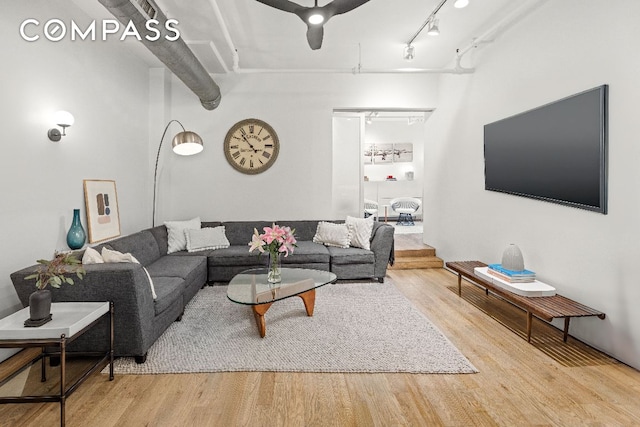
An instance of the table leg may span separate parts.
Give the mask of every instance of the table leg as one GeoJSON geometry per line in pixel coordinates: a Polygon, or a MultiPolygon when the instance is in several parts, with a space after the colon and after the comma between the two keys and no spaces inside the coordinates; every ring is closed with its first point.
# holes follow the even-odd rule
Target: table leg
{"type": "Polygon", "coordinates": [[[41,359],[41,382],[45,382],[46,380],[46,354],[45,352],[46,348],[42,346],[41,352],[42,350],[41,359]]]}
{"type": "Polygon", "coordinates": [[[462,278],[461,274],[458,274],[458,293],[460,297],[461,295],[461,286],[462,278]]]}
{"type": "Polygon", "coordinates": [[[527,311],[527,341],[529,342],[531,341],[532,321],[533,314],[529,311],[527,311]]]}
{"type": "Polygon", "coordinates": [[[114,359],[114,345],[113,347],[114,341],[114,303],[110,301],[110,308],[109,312],[110,322],[110,345],[109,350],[110,348],[109,362],[110,366],[109,375],[109,379],[111,382],[114,378],[114,369],[113,365],[114,359]]]}
{"type": "Polygon", "coordinates": [[[568,333],[570,321],[570,317],[565,317],[564,320],[564,331],[563,340],[566,344],[568,337],[568,333]]]}
{"type": "Polygon", "coordinates": [[[315,301],[315,288],[308,291],[302,293],[298,295],[303,301],[305,306],[306,311],[308,316],[313,316],[315,301]]]}
{"type": "Polygon", "coordinates": [[[272,304],[271,302],[266,304],[252,305],[252,309],[258,328],[261,337],[264,338],[266,334],[266,325],[264,316],[272,304]]]}
{"type": "Polygon", "coordinates": [[[66,393],[66,337],[63,333],[60,340],[60,355],[61,359],[60,370],[60,423],[61,427],[65,427],[65,421],[66,413],[65,415],[66,393]]]}

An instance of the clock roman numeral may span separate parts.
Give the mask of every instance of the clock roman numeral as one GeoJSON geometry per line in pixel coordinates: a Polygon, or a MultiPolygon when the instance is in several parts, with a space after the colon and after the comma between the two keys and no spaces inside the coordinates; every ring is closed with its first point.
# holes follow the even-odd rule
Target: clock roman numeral
{"type": "Polygon", "coordinates": [[[268,135],[264,137],[263,140],[263,141],[271,138],[271,135],[268,135]]]}
{"type": "Polygon", "coordinates": [[[273,144],[265,144],[265,148],[273,148],[273,144]]]}
{"type": "Polygon", "coordinates": [[[244,156],[239,162],[240,165],[243,166],[244,166],[245,162],[246,164],[246,159],[244,156]]]}
{"type": "Polygon", "coordinates": [[[262,156],[266,158],[267,159],[268,159],[272,156],[271,155],[269,152],[263,151],[262,156]]]}
{"type": "Polygon", "coordinates": [[[242,135],[245,135],[246,137],[246,130],[245,132],[244,128],[240,128],[240,133],[241,131],[242,135]]]}
{"type": "Polygon", "coordinates": [[[239,151],[235,151],[237,152],[232,153],[232,157],[235,159],[236,159],[240,156],[240,152],[239,151]]]}
{"type": "Polygon", "coordinates": [[[252,135],[254,132],[254,125],[249,125],[249,131],[252,135]]]}
{"type": "Polygon", "coordinates": [[[238,149],[239,146],[236,144],[237,145],[232,145],[228,148],[233,149],[238,149]]]}
{"type": "Polygon", "coordinates": [[[254,168],[254,161],[252,160],[250,160],[249,165],[250,163],[250,168],[254,168]]]}

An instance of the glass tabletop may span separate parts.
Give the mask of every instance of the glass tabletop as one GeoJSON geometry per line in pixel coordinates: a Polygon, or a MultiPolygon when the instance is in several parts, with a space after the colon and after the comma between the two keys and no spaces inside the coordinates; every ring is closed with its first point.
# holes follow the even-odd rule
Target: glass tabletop
{"type": "Polygon", "coordinates": [[[274,284],[268,284],[267,279],[268,268],[257,268],[244,271],[235,276],[229,283],[227,294],[228,299],[239,304],[255,305],[268,303],[291,297],[336,281],[338,277],[332,272],[311,269],[293,268],[281,268],[282,282],[274,284]]]}

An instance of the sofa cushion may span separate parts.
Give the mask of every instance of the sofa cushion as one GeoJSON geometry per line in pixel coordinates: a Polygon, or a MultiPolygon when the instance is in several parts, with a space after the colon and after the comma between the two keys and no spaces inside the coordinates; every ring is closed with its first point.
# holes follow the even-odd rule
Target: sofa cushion
{"type": "Polygon", "coordinates": [[[156,316],[161,313],[178,299],[182,299],[182,295],[184,287],[184,280],[178,277],[154,277],[154,283],[157,296],[156,300],[154,302],[154,311],[156,316]]]}
{"type": "Polygon", "coordinates": [[[258,230],[259,233],[263,233],[263,227],[269,227],[274,223],[265,221],[239,221],[237,222],[231,221],[222,223],[225,227],[226,236],[232,246],[236,245],[241,246],[245,246],[248,253],[248,244],[251,240],[254,232],[254,228],[258,230]]]}
{"type": "Polygon", "coordinates": [[[160,251],[156,240],[151,232],[147,230],[145,230],[108,242],[108,245],[115,250],[124,253],[131,253],[142,265],[146,266],[160,257],[160,251]]]}
{"type": "Polygon", "coordinates": [[[209,262],[209,266],[252,266],[264,264],[265,266],[268,262],[268,255],[264,255],[259,259],[258,257],[259,251],[249,252],[249,245],[233,245],[228,248],[219,249],[214,251],[211,251],[208,256],[209,262]]]}
{"type": "Polygon", "coordinates": [[[373,251],[357,248],[349,248],[327,247],[328,250],[331,256],[331,264],[341,265],[356,264],[373,264],[375,261],[375,257],[373,251]]]}
{"type": "Polygon", "coordinates": [[[280,221],[276,223],[282,226],[289,226],[293,230],[295,230],[295,236],[296,240],[301,241],[312,241],[317,229],[318,221],[308,220],[301,221],[280,221]]]}
{"type": "Polygon", "coordinates": [[[330,260],[328,248],[320,244],[309,241],[298,241],[297,246],[292,253],[287,257],[281,257],[282,264],[294,264],[317,263],[323,263],[328,264],[330,260]]]}
{"type": "Polygon", "coordinates": [[[162,256],[167,254],[168,244],[168,234],[166,226],[161,225],[149,229],[144,231],[149,231],[153,235],[156,240],[161,257],[162,256]]]}
{"type": "Polygon", "coordinates": [[[182,279],[187,279],[194,270],[201,269],[206,269],[206,257],[202,256],[163,256],[147,267],[149,273],[154,280],[155,284],[155,277],[178,277],[182,279]]]}
{"type": "Polygon", "coordinates": [[[206,221],[202,221],[201,223],[201,227],[203,228],[207,228],[207,227],[211,228],[221,226],[222,224],[222,222],[216,221],[212,222],[206,221]]]}

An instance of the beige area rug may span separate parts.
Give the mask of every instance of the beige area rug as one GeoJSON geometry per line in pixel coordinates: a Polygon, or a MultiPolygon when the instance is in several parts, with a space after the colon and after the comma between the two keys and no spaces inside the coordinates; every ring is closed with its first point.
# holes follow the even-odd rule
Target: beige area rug
{"type": "Polygon", "coordinates": [[[314,316],[308,318],[301,298],[294,297],[274,303],[266,314],[266,338],[260,338],[250,307],[233,303],[226,298],[227,286],[216,286],[203,288],[188,305],[181,322],[174,322],[150,349],[146,363],[137,365],[132,358],[118,358],[114,363],[116,374],[144,374],[255,371],[329,372],[367,372],[450,373],[473,373],[478,371],[436,327],[403,296],[388,278],[384,283],[340,283],[317,288],[314,316]]]}

